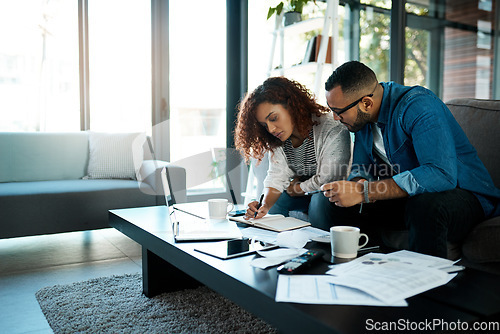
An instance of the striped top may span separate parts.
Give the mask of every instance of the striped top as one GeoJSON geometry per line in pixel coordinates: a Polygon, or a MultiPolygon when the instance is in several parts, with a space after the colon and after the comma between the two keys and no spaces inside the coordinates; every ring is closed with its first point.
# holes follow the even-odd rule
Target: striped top
{"type": "MultiPolygon", "coordinates": [[[[283,148],[288,164],[290,168],[301,181],[304,181],[316,174],[317,166],[316,156],[315,151],[314,139],[306,138],[300,146],[295,149],[292,144],[290,139],[287,139],[284,143],[283,148]]],[[[309,137],[313,138],[313,130],[311,129],[309,133],[309,137]]]]}

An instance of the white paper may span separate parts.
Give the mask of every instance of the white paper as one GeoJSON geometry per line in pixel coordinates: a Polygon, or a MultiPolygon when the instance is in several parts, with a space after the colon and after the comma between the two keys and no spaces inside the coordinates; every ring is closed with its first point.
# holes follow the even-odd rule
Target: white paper
{"type": "Polygon", "coordinates": [[[211,240],[234,239],[241,238],[242,234],[237,226],[235,222],[230,221],[226,219],[219,220],[207,219],[203,220],[192,217],[191,221],[184,220],[178,224],[179,231],[177,236],[175,237],[176,241],[205,240],[211,240]]]}
{"type": "MultiPolygon", "coordinates": [[[[242,230],[243,236],[247,238],[253,238],[265,242],[277,244],[278,232],[263,229],[254,227],[248,227],[242,230]]],[[[291,230],[300,232],[307,236],[308,240],[312,240],[313,238],[327,235],[329,237],[330,233],[326,231],[316,228],[308,226],[310,227],[299,228],[301,229],[291,230]]]]}
{"type": "Polygon", "coordinates": [[[348,273],[357,269],[365,267],[363,262],[368,261],[372,261],[379,258],[379,256],[387,256],[384,254],[372,253],[368,253],[351,261],[340,264],[333,265],[333,266],[330,270],[325,273],[327,274],[336,276],[348,273]]]}
{"type": "Polygon", "coordinates": [[[339,276],[332,276],[332,282],[339,285],[355,288],[365,292],[377,298],[386,303],[393,303],[447,283],[449,281],[449,277],[447,273],[433,268],[410,264],[398,261],[365,261],[357,263],[356,266],[345,267],[350,270],[341,272],[339,276]]]}
{"type": "Polygon", "coordinates": [[[298,249],[281,248],[272,250],[264,251],[256,251],[262,257],[255,258],[249,263],[253,266],[261,269],[265,269],[269,267],[276,266],[282,263],[290,261],[292,259],[301,255],[307,251],[307,249],[298,249]]]}
{"type": "Polygon", "coordinates": [[[302,228],[299,230],[307,234],[310,240],[311,240],[314,238],[326,236],[330,237],[330,232],[317,228],[310,226],[302,228]]]}
{"type": "Polygon", "coordinates": [[[254,239],[265,242],[275,244],[277,243],[277,238],[278,232],[276,232],[259,228],[252,227],[248,227],[241,230],[243,237],[251,239],[253,238],[254,239]]]}
{"type": "Polygon", "coordinates": [[[421,265],[439,269],[439,268],[443,268],[448,267],[454,264],[454,261],[438,257],[423,254],[406,250],[400,250],[386,255],[397,258],[403,260],[409,261],[413,264],[421,265]]]}
{"type": "Polygon", "coordinates": [[[370,253],[362,256],[349,262],[337,265],[327,272],[327,274],[334,275],[341,275],[362,268],[367,264],[373,264],[371,263],[379,264],[382,262],[401,262],[409,264],[437,269],[450,268],[454,263],[453,261],[437,257],[422,254],[405,250],[403,250],[387,254],[377,253],[370,253]]]}
{"type": "Polygon", "coordinates": [[[290,231],[285,231],[278,234],[277,237],[276,244],[281,247],[292,248],[302,248],[306,245],[309,240],[308,234],[299,230],[292,230],[290,231]]]}
{"type": "Polygon", "coordinates": [[[277,249],[268,250],[262,251],[257,251],[258,254],[263,257],[271,258],[288,257],[292,256],[292,258],[297,257],[301,255],[306,252],[307,252],[307,249],[301,248],[301,249],[279,248],[277,249]]]}
{"type": "Polygon", "coordinates": [[[332,277],[325,275],[279,275],[277,289],[275,300],[278,302],[288,302],[312,304],[331,304],[354,305],[383,306],[407,306],[406,301],[402,300],[388,304],[381,301],[359,290],[332,284],[331,281],[332,277]]]}

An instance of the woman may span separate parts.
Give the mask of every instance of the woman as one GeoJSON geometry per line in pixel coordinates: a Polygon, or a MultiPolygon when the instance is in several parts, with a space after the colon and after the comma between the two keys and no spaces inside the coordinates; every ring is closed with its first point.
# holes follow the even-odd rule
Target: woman
{"type": "Polygon", "coordinates": [[[328,230],[332,220],[331,204],[322,192],[309,195],[305,194],[320,189],[321,185],[336,180],[342,179],[346,176],[350,157],[350,135],[343,125],[335,120],[327,108],[317,103],[310,92],[298,82],[281,77],[274,77],[268,79],[244,98],[240,105],[235,133],[235,145],[247,162],[252,156],[260,163],[266,152],[270,152],[269,160],[270,164],[267,176],[264,181],[264,191],[262,203],[255,201],[249,203],[245,218],[260,218],[268,213],[288,216],[291,209],[307,212],[312,226],[328,230]]]}

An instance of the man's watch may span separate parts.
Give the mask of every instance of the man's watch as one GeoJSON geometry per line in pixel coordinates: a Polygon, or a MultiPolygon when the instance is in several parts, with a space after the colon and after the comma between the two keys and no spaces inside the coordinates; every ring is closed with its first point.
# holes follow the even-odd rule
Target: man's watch
{"type": "Polygon", "coordinates": [[[365,203],[369,203],[370,202],[369,199],[369,194],[368,187],[369,181],[365,180],[363,183],[364,191],[364,201],[365,203]]]}

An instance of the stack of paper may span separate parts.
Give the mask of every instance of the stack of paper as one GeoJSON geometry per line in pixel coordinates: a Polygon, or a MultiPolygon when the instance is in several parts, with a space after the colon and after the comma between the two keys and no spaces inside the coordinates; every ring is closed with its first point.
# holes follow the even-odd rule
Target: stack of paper
{"type": "MultiPolygon", "coordinates": [[[[277,232],[269,230],[258,228],[252,227],[248,227],[242,230],[242,232],[244,237],[251,238],[261,241],[277,244],[278,242],[278,234],[288,232],[277,232]]],[[[305,235],[308,240],[312,240],[319,237],[329,236],[330,233],[320,229],[309,226],[298,229],[293,230],[294,233],[300,233],[305,235]]]]}
{"type": "Polygon", "coordinates": [[[346,304],[392,306],[407,306],[405,299],[431,289],[446,284],[456,275],[446,273],[449,267],[453,266],[453,262],[448,260],[407,251],[402,251],[389,254],[370,253],[350,262],[336,266],[325,275],[315,276],[279,276],[276,301],[322,304],[346,304]]]}
{"type": "Polygon", "coordinates": [[[275,301],[280,302],[288,302],[312,304],[327,304],[331,305],[335,304],[348,305],[385,306],[407,306],[408,304],[404,300],[391,304],[387,304],[366,293],[356,289],[333,284],[331,282],[332,277],[328,275],[280,275],[278,279],[278,284],[275,301]]]}

